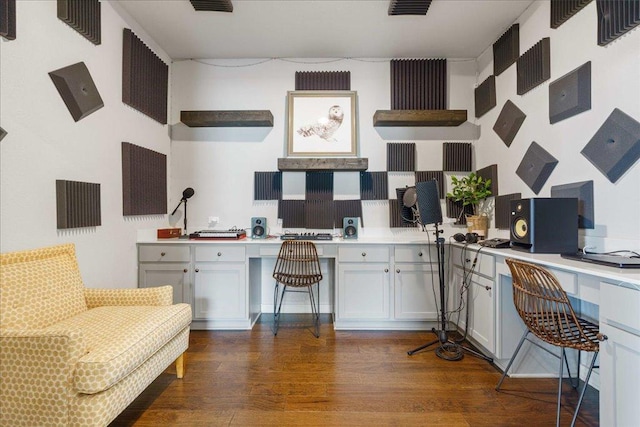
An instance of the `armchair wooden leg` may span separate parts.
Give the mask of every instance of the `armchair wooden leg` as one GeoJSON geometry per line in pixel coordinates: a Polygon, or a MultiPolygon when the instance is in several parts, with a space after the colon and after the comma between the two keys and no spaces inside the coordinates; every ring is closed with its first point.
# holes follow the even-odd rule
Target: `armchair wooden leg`
{"type": "Polygon", "coordinates": [[[184,375],[184,367],[186,355],[186,351],[185,353],[183,353],[177,358],[175,362],[176,366],[176,372],[177,378],[182,379],[184,375]]]}

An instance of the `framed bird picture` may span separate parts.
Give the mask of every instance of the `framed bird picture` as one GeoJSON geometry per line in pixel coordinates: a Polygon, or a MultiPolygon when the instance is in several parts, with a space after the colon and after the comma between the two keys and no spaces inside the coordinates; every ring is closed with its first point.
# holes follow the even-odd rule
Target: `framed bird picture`
{"type": "Polygon", "coordinates": [[[287,156],[322,157],[355,156],[358,154],[357,137],[357,92],[353,91],[289,91],[287,96],[288,108],[288,131],[287,156]]]}

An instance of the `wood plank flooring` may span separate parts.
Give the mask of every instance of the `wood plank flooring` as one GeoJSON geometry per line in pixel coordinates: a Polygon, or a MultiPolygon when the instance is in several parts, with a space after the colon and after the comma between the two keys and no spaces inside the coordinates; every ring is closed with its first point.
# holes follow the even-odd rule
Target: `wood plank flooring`
{"type": "MultiPolygon", "coordinates": [[[[406,352],[435,338],[431,332],[381,331],[335,331],[327,319],[323,319],[320,338],[314,338],[310,325],[302,320],[283,317],[278,335],[273,337],[269,316],[265,316],[265,322],[256,324],[252,331],[192,331],[183,380],[176,379],[173,366],[166,371],[113,422],[111,426],[339,426],[555,426],[557,380],[553,379],[506,379],[501,392],[493,390],[501,375],[499,370],[485,361],[467,354],[461,361],[445,361],[435,355],[433,346],[411,356],[406,352]]],[[[579,426],[598,426],[598,392],[589,388],[578,421],[579,426]]],[[[578,395],[565,380],[563,392],[562,425],[569,425],[578,395]]]]}

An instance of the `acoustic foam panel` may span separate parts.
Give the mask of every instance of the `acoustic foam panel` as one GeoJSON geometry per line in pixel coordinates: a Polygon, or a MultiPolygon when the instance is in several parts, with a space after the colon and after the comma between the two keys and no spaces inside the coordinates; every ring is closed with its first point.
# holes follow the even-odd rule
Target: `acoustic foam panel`
{"type": "Polygon", "coordinates": [[[447,110],[447,64],[446,59],[398,59],[390,61],[391,106],[391,110],[447,110]]]}
{"type": "Polygon", "coordinates": [[[389,226],[392,228],[409,228],[414,227],[416,225],[403,220],[402,217],[401,208],[398,200],[389,200],[389,226]]]}
{"type": "Polygon", "coordinates": [[[304,202],[305,222],[304,227],[312,229],[334,229],[334,221],[335,209],[333,200],[308,200],[304,202]]]}
{"type": "Polygon", "coordinates": [[[552,185],[550,194],[552,198],[578,198],[578,227],[582,229],[595,229],[594,210],[594,198],[593,181],[584,181],[561,185],[553,186],[552,185]]]}
{"type": "Polygon", "coordinates": [[[593,0],[551,0],[550,23],[551,28],[557,28],[581,10],[593,0]]]}
{"type": "Polygon", "coordinates": [[[0,129],[0,141],[2,141],[7,134],[7,130],[6,132],[1,126],[0,129]]]}
{"type": "Polygon", "coordinates": [[[74,181],[60,180],[56,180],[57,229],[64,229],[99,226],[101,225],[101,199],[100,184],[74,181]]]}
{"type": "Polygon", "coordinates": [[[596,0],[596,4],[598,25],[598,45],[603,46],[611,42],[640,24],[640,0],[596,0]]]}
{"type": "Polygon", "coordinates": [[[166,155],[126,142],[122,142],[122,173],[123,195],[123,215],[140,215],[167,214],[167,160],[166,155]]]}
{"type": "Polygon", "coordinates": [[[387,143],[387,171],[415,171],[415,162],[416,158],[415,147],[415,143],[387,143]]]}
{"type": "Polygon", "coordinates": [[[0,35],[7,40],[14,40],[16,37],[16,0],[0,0],[0,35]]]}
{"type": "Polygon", "coordinates": [[[516,173],[529,187],[535,194],[538,194],[546,182],[559,160],[555,158],[534,141],[529,147],[516,171],[516,173]]]}
{"type": "Polygon", "coordinates": [[[57,0],[57,17],[66,23],[80,34],[96,45],[101,44],[101,5],[99,0],[57,0]]]}
{"type": "Polygon", "coordinates": [[[348,217],[356,217],[360,218],[360,225],[364,227],[364,223],[362,211],[362,205],[361,200],[335,200],[334,203],[335,212],[334,215],[334,227],[338,228],[342,227],[343,222],[343,218],[348,217]]]}
{"type": "Polygon", "coordinates": [[[500,37],[493,45],[493,53],[494,75],[498,76],[510,66],[518,60],[520,54],[519,51],[519,24],[514,24],[504,33],[500,37]]]}
{"type": "Polygon", "coordinates": [[[122,102],[137,110],[162,124],[167,124],[168,67],[168,66],[129,29],[125,28],[123,32],[123,58],[122,81],[122,102]]]}
{"type": "Polygon", "coordinates": [[[605,121],[581,152],[591,163],[614,184],[640,157],[640,123],[620,110],[616,108],[605,121]]]}
{"type": "Polygon", "coordinates": [[[473,215],[473,209],[471,205],[463,206],[461,200],[460,202],[456,202],[450,199],[446,199],[446,214],[447,218],[456,218],[455,224],[460,225],[466,225],[466,215],[473,215]]]}
{"type": "Polygon", "coordinates": [[[476,175],[480,176],[485,180],[491,179],[491,183],[490,188],[492,197],[499,194],[498,183],[498,164],[493,164],[477,170],[476,175]]]}
{"type": "Polygon", "coordinates": [[[410,220],[413,218],[412,208],[404,206],[403,200],[405,194],[408,188],[406,187],[404,188],[396,188],[396,200],[388,202],[391,203],[396,203],[398,206],[400,218],[403,223],[412,224],[410,220]]]}
{"type": "Polygon", "coordinates": [[[555,123],[580,113],[591,109],[591,62],[589,61],[584,64],[549,84],[549,119],[551,124],[555,123]]]}
{"type": "Polygon", "coordinates": [[[297,71],[295,74],[295,90],[351,90],[350,73],[349,71],[331,71],[309,72],[303,72],[297,71]]]}
{"type": "Polygon", "coordinates": [[[306,172],[305,177],[305,200],[333,200],[333,183],[334,179],[333,172],[306,172]]]}
{"type": "Polygon", "coordinates": [[[275,172],[254,172],[254,200],[280,200],[282,196],[282,172],[277,171],[275,172]]]}
{"type": "Polygon", "coordinates": [[[445,193],[444,186],[445,180],[443,171],[415,171],[415,182],[419,182],[432,180],[436,180],[438,183],[438,190],[440,197],[440,199],[444,199],[446,195],[445,193]]]}
{"type": "Polygon", "coordinates": [[[533,89],[550,78],[550,38],[548,37],[542,39],[533,46],[517,59],[517,94],[522,95],[533,89]]]}
{"type": "Polygon", "coordinates": [[[233,10],[233,6],[231,0],[189,0],[196,11],[205,11],[222,12],[226,12],[231,13],[233,10]]]}
{"type": "Polygon", "coordinates": [[[429,8],[431,4],[432,0],[390,0],[389,4],[388,13],[389,16],[404,15],[420,15],[422,16],[426,15],[429,8]]]}
{"type": "Polygon", "coordinates": [[[496,95],[495,76],[491,75],[474,90],[475,108],[475,117],[480,118],[494,107],[496,106],[496,95]]]}
{"type": "Polygon", "coordinates": [[[472,143],[461,143],[445,142],[443,145],[443,171],[454,172],[470,172],[472,169],[472,143]]]}
{"type": "Polygon", "coordinates": [[[103,107],[104,103],[96,87],[89,71],[83,61],[51,72],[49,72],[49,75],[59,93],[73,118],[76,122],[103,107]]]}
{"type": "Polygon", "coordinates": [[[278,217],[282,219],[282,228],[305,228],[305,200],[281,200],[278,205],[278,217]]]}
{"type": "Polygon", "coordinates": [[[493,129],[502,140],[509,147],[513,141],[526,117],[526,115],[511,101],[507,99],[493,127],[493,129]]]}
{"type": "Polygon", "coordinates": [[[372,172],[360,171],[360,196],[361,200],[388,200],[388,177],[387,172],[372,172]]]}
{"type": "Polygon", "coordinates": [[[517,200],[521,199],[521,193],[511,193],[513,194],[500,195],[495,197],[495,227],[498,229],[510,229],[511,224],[510,203],[511,200],[517,200]]]}

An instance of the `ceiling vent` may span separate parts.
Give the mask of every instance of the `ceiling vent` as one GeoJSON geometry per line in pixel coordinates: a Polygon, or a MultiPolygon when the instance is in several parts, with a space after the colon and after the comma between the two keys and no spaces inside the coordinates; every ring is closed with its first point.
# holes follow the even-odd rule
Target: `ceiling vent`
{"type": "Polygon", "coordinates": [[[196,11],[203,11],[226,12],[233,12],[233,6],[231,0],[189,0],[196,11]]]}
{"type": "Polygon", "coordinates": [[[395,15],[426,15],[429,8],[431,4],[432,0],[390,0],[388,15],[392,16],[395,15]]]}

